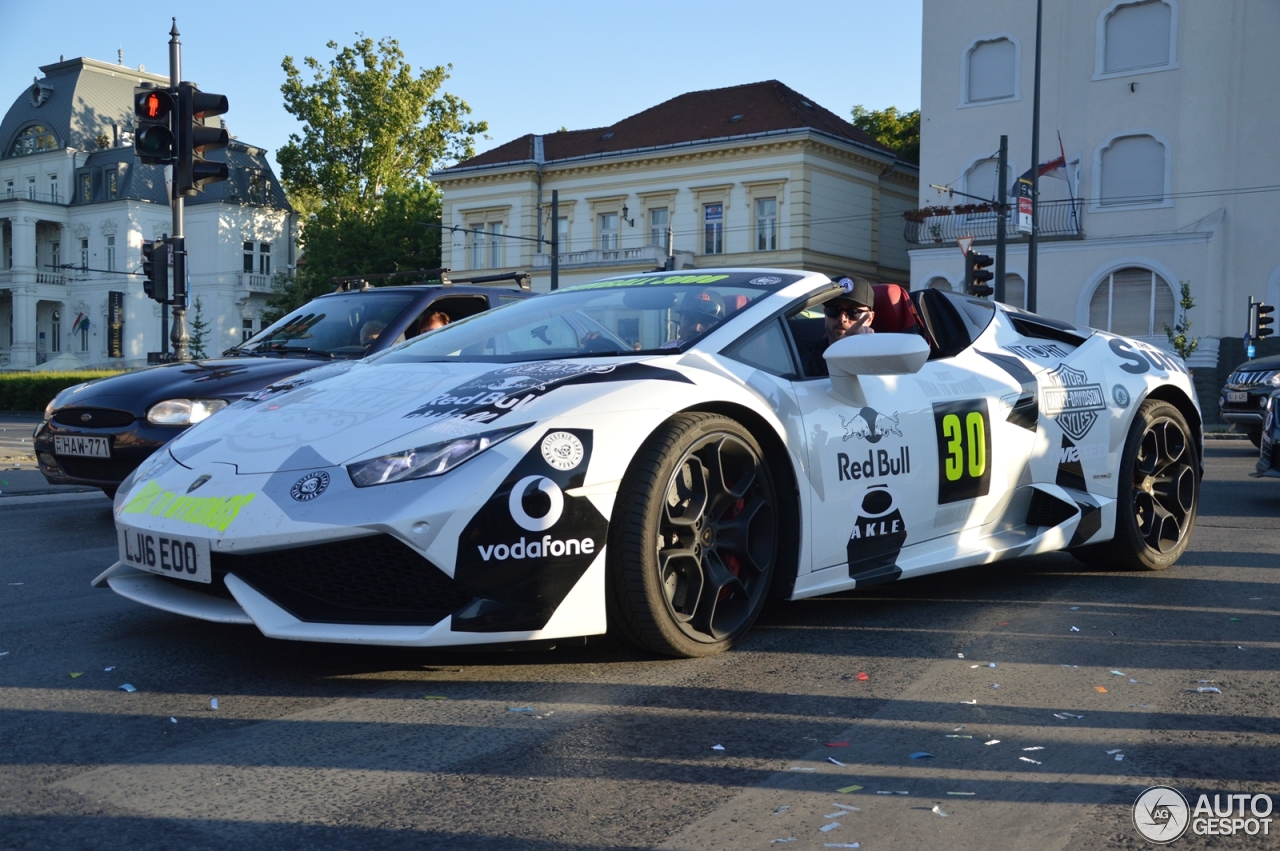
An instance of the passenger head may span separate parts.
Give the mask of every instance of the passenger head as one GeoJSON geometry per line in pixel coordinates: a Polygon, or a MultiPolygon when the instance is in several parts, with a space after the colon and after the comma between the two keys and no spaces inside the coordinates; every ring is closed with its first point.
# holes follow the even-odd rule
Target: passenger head
{"type": "Polygon", "coordinates": [[[418,334],[424,333],[443,327],[450,323],[451,319],[447,314],[441,311],[434,311],[425,315],[419,320],[418,334]]]}
{"type": "Polygon", "coordinates": [[[725,318],[726,312],[724,300],[718,293],[708,290],[687,292],[676,311],[680,330],[679,339],[688,340],[707,331],[725,318]]]}
{"type": "Polygon", "coordinates": [[[848,335],[858,333],[864,328],[869,326],[874,317],[874,290],[870,282],[862,277],[840,277],[836,282],[845,291],[841,295],[824,303],[824,329],[829,343],[848,335]]]}
{"type": "Polygon", "coordinates": [[[362,327],[360,333],[360,341],[361,345],[368,346],[378,339],[379,336],[386,326],[385,322],[378,320],[368,320],[362,327]]]}

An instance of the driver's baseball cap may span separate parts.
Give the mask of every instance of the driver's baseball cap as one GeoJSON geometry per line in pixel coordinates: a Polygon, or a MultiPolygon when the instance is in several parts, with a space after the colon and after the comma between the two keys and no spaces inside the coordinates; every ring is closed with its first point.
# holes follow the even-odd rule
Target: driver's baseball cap
{"type": "Polygon", "coordinates": [[[844,276],[834,280],[845,292],[831,301],[834,302],[845,302],[869,309],[874,309],[875,295],[872,283],[865,278],[853,276],[844,276]]]}
{"type": "Polygon", "coordinates": [[[723,298],[716,292],[709,290],[690,291],[685,295],[677,311],[683,313],[695,313],[711,319],[720,319],[725,316],[726,310],[723,298]]]}

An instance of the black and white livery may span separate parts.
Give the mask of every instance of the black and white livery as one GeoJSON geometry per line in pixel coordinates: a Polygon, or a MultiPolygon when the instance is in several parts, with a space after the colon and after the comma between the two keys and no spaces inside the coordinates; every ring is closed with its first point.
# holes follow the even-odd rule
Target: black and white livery
{"type": "Polygon", "coordinates": [[[746,633],[770,593],[793,600],[1036,553],[1069,550],[1084,560],[1158,571],[1181,556],[1195,523],[1201,473],[1201,415],[1182,362],[1148,344],[955,294],[877,284],[873,332],[828,341],[822,304],[844,292],[824,275],[772,268],[649,273],[579,285],[482,313],[309,381],[269,387],[182,434],[123,482],[114,504],[120,559],[94,581],[140,603],[202,619],[254,625],[269,637],[416,647],[550,640],[610,632],[655,652],[688,657],[720,652],[746,633]],[[821,346],[828,375],[805,374],[811,349],[821,346]]]}

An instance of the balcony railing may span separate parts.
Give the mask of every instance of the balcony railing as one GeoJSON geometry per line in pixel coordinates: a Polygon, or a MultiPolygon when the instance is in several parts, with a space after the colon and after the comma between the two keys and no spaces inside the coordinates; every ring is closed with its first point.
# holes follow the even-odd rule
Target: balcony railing
{"type": "Polygon", "coordinates": [[[0,284],[11,284],[13,281],[14,273],[11,271],[5,270],[7,271],[0,271],[0,284]]]}
{"type": "Polygon", "coordinates": [[[15,188],[6,188],[0,191],[0,201],[9,200],[24,200],[44,203],[63,204],[67,203],[67,199],[60,193],[42,193],[15,188]]]}
{"type": "MultiPolygon", "coordinates": [[[[951,244],[958,238],[971,236],[977,241],[995,241],[999,225],[997,213],[986,205],[962,205],[955,208],[931,208],[906,213],[905,238],[912,245],[951,244]]],[[[1083,235],[1082,222],[1082,202],[1078,200],[1041,202],[1037,221],[1039,236],[1044,237],[1079,237],[1083,235]]],[[[1026,238],[1017,229],[1016,206],[1010,213],[1006,226],[1006,237],[1010,239],[1026,238]]]]}
{"type": "MultiPolygon", "coordinates": [[[[646,264],[661,265],[666,260],[666,249],[653,244],[639,247],[611,249],[594,249],[583,251],[559,253],[559,264],[561,268],[580,266],[600,266],[646,264]]],[[[551,255],[539,253],[534,258],[534,268],[550,268],[551,255]]]]}
{"type": "Polygon", "coordinates": [[[243,272],[240,275],[240,286],[247,289],[251,292],[261,292],[268,293],[273,291],[273,282],[272,275],[243,272]]]}
{"type": "Polygon", "coordinates": [[[36,283],[39,284],[65,285],[67,282],[67,277],[61,274],[41,272],[37,272],[36,277],[36,283]]]}

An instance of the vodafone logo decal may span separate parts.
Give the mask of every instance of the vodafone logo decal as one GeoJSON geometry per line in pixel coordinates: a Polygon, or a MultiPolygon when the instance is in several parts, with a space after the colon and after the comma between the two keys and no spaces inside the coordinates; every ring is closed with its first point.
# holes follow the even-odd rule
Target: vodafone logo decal
{"type": "Polygon", "coordinates": [[[558,485],[547,477],[534,475],[523,478],[513,486],[508,502],[508,508],[511,516],[517,525],[530,532],[539,532],[552,528],[559,520],[564,510],[564,495],[558,485]],[[543,499],[548,500],[548,508],[538,516],[532,516],[525,508],[526,499],[536,504],[543,499]]]}

